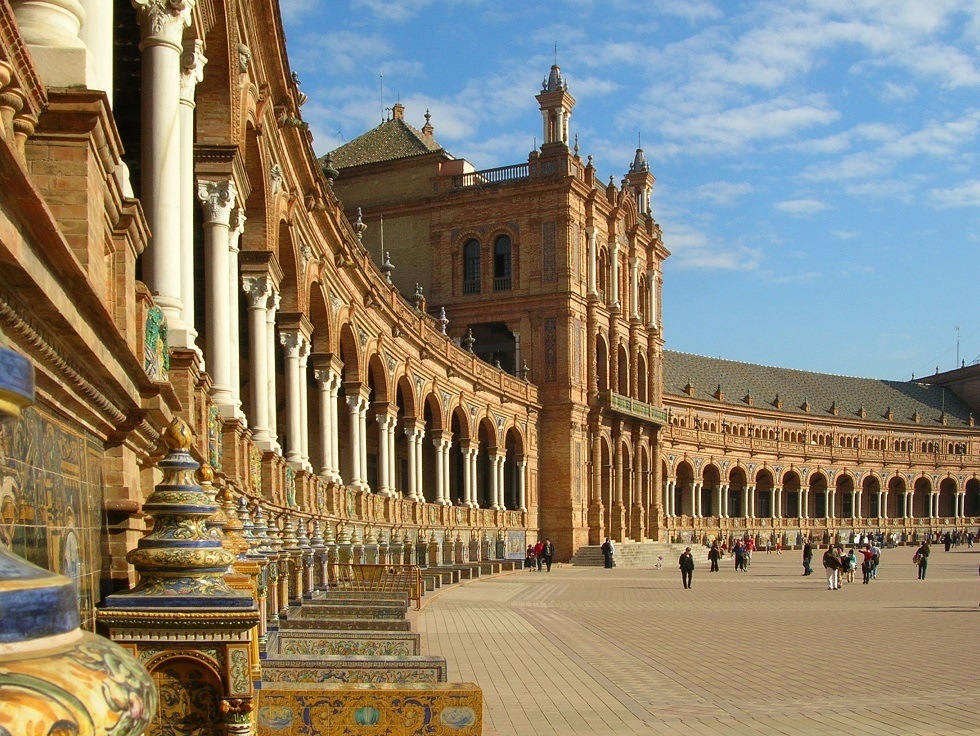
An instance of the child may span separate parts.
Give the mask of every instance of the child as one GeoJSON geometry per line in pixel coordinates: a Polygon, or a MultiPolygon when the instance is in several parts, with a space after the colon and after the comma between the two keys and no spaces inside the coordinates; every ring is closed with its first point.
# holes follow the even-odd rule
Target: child
{"type": "Polygon", "coordinates": [[[656,564],[656,568],[657,570],[661,570],[663,565],[663,559],[664,559],[662,555],[658,555],[656,564]]]}
{"type": "Polygon", "coordinates": [[[848,583],[854,583],[854,573],[857,566],[857,561],[854,549],[851,549],[845,559],[846,569],[846,577],[848,583]]]}

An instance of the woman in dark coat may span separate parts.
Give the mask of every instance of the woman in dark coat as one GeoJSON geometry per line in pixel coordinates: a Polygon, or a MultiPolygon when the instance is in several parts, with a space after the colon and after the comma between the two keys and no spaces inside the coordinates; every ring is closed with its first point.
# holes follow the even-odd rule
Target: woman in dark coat
{"type": "Polygon", "coordinates": [[[682,576],[682,582],[685,589],[690,589],[691,587],[694,566],[694,560],[691,552],[691,548],[687,547],[683,553],[679,556],[679,566],[682,576]]]}
{"type": "Polygon", "coordinates": [[[721,555],[717,541],[714,541],[711,546],[708,553],[708,558],[710,562],[710,572],[720,571],[718,562],[721,555]]]}

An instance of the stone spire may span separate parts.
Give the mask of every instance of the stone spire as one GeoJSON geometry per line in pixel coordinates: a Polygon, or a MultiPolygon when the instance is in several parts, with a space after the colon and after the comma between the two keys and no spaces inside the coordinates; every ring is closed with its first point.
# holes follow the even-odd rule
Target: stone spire
{"type": "Polygon", "coordinates": [[[570,140],[569,131],[569,122],[575,102],[574,98],[568,93],[568,85],[562,76],[560,68],[556,62],[551,68],[550,74],[543,82],[541,91],[536,97],[540,107],[543,123],[543,137],[542,148],[550,144],[561,144],[567,148],[570,140]]]}

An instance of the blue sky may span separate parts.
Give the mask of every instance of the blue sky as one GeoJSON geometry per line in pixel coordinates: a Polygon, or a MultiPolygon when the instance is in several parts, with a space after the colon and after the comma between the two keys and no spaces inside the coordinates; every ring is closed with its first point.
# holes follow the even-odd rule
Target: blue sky
{"type": "Polygon", "coordinates": [[[319,155],[381,123],[383,107],[404,103],[408,122],[420,128],[429,108],[437,142],[480,169],[522,162],[540,137],[540,115],[534,97],[556,56],[577,104],[570,123],[584,156],[591,154],[601,176],[622,179],[640,139],[656,178],[653,210],[671,254],[664,267],[664,331],[667,348],[740,361],[838,374],[901,380],[952,369],[960,361],[980,361],[980,324],[977,302],[980,249],[980,0],[798,0],[729,2],[725,0],[549,0],[281,0],[291,63],[310,99],[303,109],[319,155]]]}

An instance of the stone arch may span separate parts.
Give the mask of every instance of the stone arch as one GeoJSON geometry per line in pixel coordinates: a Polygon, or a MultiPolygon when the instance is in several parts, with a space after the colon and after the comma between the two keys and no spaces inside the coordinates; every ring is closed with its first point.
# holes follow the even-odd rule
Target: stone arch
{"type": "Polygon", "coordinates": [[[948,476],[940,481],[938,491],[938,517],[951,518],[957,516],[957,509],[956,496],[958,492],[958,486],[955,478],[948,476]]]}
{"type": "Polygon", "coordinates": [[[464,494],[468,457],[465,453],[471,446],[470,416],[461,401],[450,411],[449,425],[451,437],[449,495],[452,505],[460,505],[464,499],[464,494]]]}
{"type": "Polygon", "coordinates": [[[746,514],[747,510],[745,506],[745,496],[748,485],[748,476],[745,468],[740,465],[735,465],[728,473],[729,490],[728,497],[728,508],[726,512],[729,517],[736,518],[742,517],[746,514]]]}
{"type": "Polygon", "coordinates": [[[479,447],[477,458],[477,503],[480,508],[490,508],[494,505],[493,490],[495,481],[493,476],[494,468],[493,456],[497,454],[498,440],[496,426],[489,416],[483,416],[478,422],[476,430],[479,447]]]}
{"type": "Polygon", "coordinates": [[[343,382],[349,384],[358,384],[362,383],[361,358],[359,344],[352,325],[348,322],[342,325],[339,330],[338,348],[343,367],[343,382]]]}
{"type": "Polygon", "coordinates": [[[756,473],[753,492],[754,496],[753,509],[755,518],[773,518],[775,511],[775,501],[774,496],[775,480],[772,471],[767,467],[759,469],[756,473]]]}
{"type": "Polygon", "coordinates": [[[596,343],[596,386],[600,394],[609,389],[609,368],[608,347],[605,338],[600,334],[595,337],[596,343]]]}
{"type": "Polygon", "coordinates": [[[811,474],[809,478],[809,490],[808,497],[809,509],[806,511],[811,518],[823,518],[829,515],[829,511],[827,507],[828,497],[828,478],[823,472],[818,470],[811,474]]]}
{"type": "Polygon", "coordinates": [[[976,517],[980,516],[980,481],[975,477],[968,480],[965,484],[964,512],[966,517],[976,517]]]}
{"type": "Polygon", "coordinates": [[[905,501],[907,490],[906,482],[903,476],[896,474],[891,477],[887,483],[887,496],[886,515],[891,518],[902,519],[905,515],[905,501]]]}
{"type": "Polygon", "coordinates": [[[624,396],[631,396],[630,387],[630,364],[629,357],[626,345],[621,342],[617,349],[617,392],[624,396]]]}
{"type": "Polygon", "coordinates": [[[675,471],[675,490],[674,507],[678,516],[685,515],[693,515],[693,495],[695,475],[692,463],[686,458],[679,462],[675,471]]]}
{"type": "Polygon", "coordinates": [[[874,473],[869,473],[862,479],[861,486],[861,492],[860,509],[857,510],[856,515],[866,519],[877,518],[884,515],[879,500],[879,493],[882,487],[881,479],[874,473]]]}
{"type": "Polygon", "coordinates": [[[843,519],[848,519],[853,518],[858,515],[858,509],[855,508],[854,497],[855,484],[853,476],[848,472],[840,472],[835,479],[835,485],[834,502],[835,508],[831,510],[831,516],[843,519]]]}
{"type": "Polygon", "coordinates": [[[720,509],[722,472],[716,463],[710,462],[705,464],[702,470],[701,508],[702,516],[709,517],[720,516],[720,509]]]}
{"type": "Polygon", "coordinates": [[[278,230],[277,247],[276,252],[282,272],[282,279],[280,283],[280,310],[287,313],[300,313],[304,311],[306,295],[303,276],[298,266],[297,248],[292,237],[292,232],[285,220],[280,220],[278,230]]]}
{"type": "Polygon", "coordinates": [[[802,518],[803,510],[801,499],[802,480],[799,473],[796,470],[792,469],[783,473],[782,478],[782,488],[783,500],[782,507],[783,511],[782,516],[789,518],[802,518]]]}
{"type": "Polygon", "coordinates": [[[913,496],[912,501],[912,516],[921,519],[927,519],[931,517],[931,512],[930,507],[931,501],[932,485],[930,479],[924,476],[920,476],[914,480],[912,491],[913,496]]]}
{"type": "Polygon", "coordinates": [[[638,352],[636,360],[637,384],[637,394],[636,398],[641,402],[648,403],[648,387],[649,379],[647,373],[647,362],[642,350],[638,352]]]}
{"type": "Polygon", "coordinates": [[[250,120],[246,126],[244,137],[244,162],[249,188],[244,204],[245,212],[248,220],[240,240],[241,251],[270,251],[271,245],[267,229],[270,215],[267,187],[267,168],[264,154],[259,144],[259,134],[250,120]]]}
{"type": "Polygon", "coordinates": [[[524,458],[524,439],[516,426],[512,425],[505,430],[504,444],[505,450],[504,473],[504,486],[503,491],[504,507],[509,510],[517,510],[526,505],[526,501],[522,505],[519,492],[521,487],[520,479],[521,465],[524,458]]]}
{"type": "Polygon", "coordinates": [[[222,725],[221,702],[223,692],[222,679],[209,660],[189,653],[180,653],[158,661],[147,668],[159,694],[159,708],[146,733],[158,736],[175,733],[219,733],[224,730],[222,725]]]}

